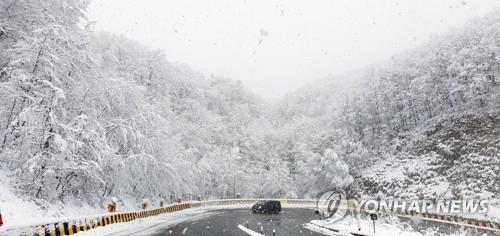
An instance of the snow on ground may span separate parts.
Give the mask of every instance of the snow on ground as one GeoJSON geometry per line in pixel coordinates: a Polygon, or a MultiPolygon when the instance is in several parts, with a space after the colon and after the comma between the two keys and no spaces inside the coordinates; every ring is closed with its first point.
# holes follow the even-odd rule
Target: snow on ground
{"type": "Polygon", "coordinates": [[[0,171],[0,210],[2,214],[4,222],[4,227],[8,227],[22,221],[37,218],[43,214],[42,210],[36,205],[32,202],[27,201],[16,196],[14,190],[8,182],[8,175],[4,172],[0,171]]]}
{"type": "MultiPolygon", "coordinates": [[[[49,222],[56,222],[65,219],[70,219],[81,218],[82,216],[101,215],[108,213],[104,207],[100,208],[91,206],[81,202],[76,201],[72,202],[48,204],[38,200],[25,198],[20,194],[16,194],[16,191],[9,182],[10,180],[8,172],[2,170],[0,173],[0,211],[1,211],[4,224],[0,229],[0,234],[5,231],[14,228],[20,228],[29,226],[38,225],[49,222]]],[[[131,207],[122,207],[121,211],[132,210],[131,207]]],[[[126,204],[130,206],[132,204],[126,204]]]]}
{"type": "Polygon", "coordinates": [[[150,235],[162,229],[165,229],[171,226],[187,221],[194,221],[219,213],[215,211],[210,211],[211,207],[203,208],[192,208],[177,212],[164,214],[157,216],[146,218],[124,223],[118,223],[107,226],[94,229],[76,234],[79,236],[87,236],[102,235],[100,236],[113,235],[121,236],[130,235],[150,235]]]}
{"type": "MultiPolygon", "coordinates": [[[[433,153],[415,157],[410,155],[394,156],[373,165],[364,175],[364,179],[369,179],[372,183],[376,183],[381,191],[375,194],[378,197],[388,196],[388,198],[401,199],[418,199],[422,200],[445,199],[451,199],[460,200],[460,197],[454,197],[452,193],[452,188],[455,187],[459,189],[470,189],[467,182],[481,186],[481,179],[477,179],[473,176],[465,181],[453,182],[447,177],[443,175],[442,170],[443,166],[440,162],[442,158],[433,153]]],[[[491,193],[487,191],[482,191],[482,193],[475,193],[469,196],[461,194],[464,199],[481,199],[489,201],[489,209],[487,215],[481,214],[471,214],[459,215],[465,217],[483,220],[491,220],[496,221],[500,220],[500,201],[491,193]]],[[[362,197],[369,199],[373,199],[375,197],[367,195],[362,197]]],[[[476,162],[480,163],[484,157],[479,158],[476,162]]]]}
{"type": "MultiPolygon", "coordinates": [[[[1,170],[0,173],[0,210],[4,224],[0,229],[0,235],[6,234],[7,230],[18,229],[55,222],[62,222],[71,219],[78,219],[95,216],[100,216],[108,213],[104,207],[99,207],[91,206],[81,202],[76,201],[72,202],[48,204],[34,199],[23,198],[21,194],[16,194],[16,190],[12,186],[8,172],[1,170]]],[[[125,199],[121,199],[118,212],[138,211],[140,207],[133,200],[125,199]]]]}
{"type": "Polygon", "coordinates": [[[423,236],[423,235],[411,229],[406,228],[403,226],[392,223],[382,223],[377,221],[376,226],[376,234],[373,233],[373,222],[369,220],[362,220],[364,219],[357,220],[351,217],[346,217],[338,222],[332,223],[328,223],[322,220],[314,220],[304,225],[305,228],[328,235],[349,235],[350,232],[373,236],[423,236]],[[334,229],[340,231],[335,234],[334,232],[328,229],[334,229]]]}
{"type": "Polygon", "coordinates": [[[16,194],[15,190],[9,182],[10,179],[6,171],[0,171],[0,210],[2,214],[4,225],[0,228],[0,232],[9,228],[17,228],[25,226],[36,225],[45,222],[57,220],[64,217],[88,215],[104,214],[106,209],[98,209],[82,203],[80,202],[68,202],[65,204],[60,203],[51,205],[44,205],[42,201],[20,197],[22,194],[16,194]]]}
{"type": "MultiPolygon", "coordinates": [[[[373,221],[366,219],[355,219],[349,216],[338,222],[331,223],[321,220],[314,220],[304,225],[307,229],[327,235],[345,236],[352,235],[349,233],[357,233],[369,236],[432,236],[443,235],[432,229],[427,229],[426,232],[422,233],[416,231],[409,225],[404,223],[390,222],[385,222],[377,221],[376,224],[375,234],[373,231],[373,221]],[[337,230],[339,232],[335,232],[329,229],[337,230]]],[[[467,233],[454,233],[446,235],[453,236],[471,236],[467,233]]],[[[484,234],[480,236],[493,236],[491,235],[484,234]]]]}
{"type": "Polygon", "coordinates": [[[390,157],[386,160],[381,161],[373,165],[368,172],[364,173],[364,177],[370,179],[375,182],[380,183],[386,193],[390,196],[399,196],[399,198],[413,198],[424,197],[428,198],[438,196],[451,197],[450,183],[445,177],[440,175],[436,169],[435,163],[439,160],[435,154],[430,154],[417,157],[409,155],[403,157],[399,156],[394,156],[390,157]]]}
{"type": "Polygon", "coordinates": [[[92,236],[97,235],[104,236],[111,235],[115,236],[144,235],[150,235],[160,230],[164,230],[169,227],[178,224],[188,221],[196,221],[214,215],[223,213],[215,210],[226,209],[251,208],[251,205],[247,204],[240,204],[238,205],[211,206],[196,208],[192,208],[176,212],[163,214],[160,215],[123,223],[118,223],[95,229],[77,234],[79,236],[92,236]]]}
{"type": "MultiPolygon", "coordinates": [[[[8,229],[37,225],[48,222],[60,222],[66,219],[82,218],[82,216],[101,215],[106,213],[105,209],[100,209],[79,203],[74,203],[58,204],[51,206],[44,206],[33,200],[29,200],[22,198],[15,194],[15,189],[8,183],[9,178],[5,172],[0,172],[0,208],[4,222],[4,226],[0,228],[0,235],[8,229]]],[[[208,202],[203,207],[199,208],[187,209],[179,212],[164,214],[158,216],[141,219],[130,222],[114,224],[78,234],[79,235],[147,235],[176,224],[186,221],[194,221],[219,213],[213,210],[221,209],[250,208],[252,204],[227,205],[215,206],[208,202]]],[[[339,230],[364,233],[368,235],[372,235],[372,222],[368,220],[361,220],[359,224],[363,230],[358,232],[358,223],[352,223],[357,221],[347,218],[330,226],[321,221],[312,221],[304,226],[311,230],[329,235],[334,235],[331,231],[321,227],[333,227],[339,230]]],[[[402,224],[390,223],[378,223],[376,236],[380,235],[387,236],[393,235],[412,236],[427,236],[436,235],[431,232],[424,234],[419,233],[402,226],[402,224]]],[[[489,216],[495,216],[500,215],[500,204],[496,201],[490,208],[489,216]]],[[[314,204],[297,205],[293,204],[284,204],[282,208],[315,208],[314,204]]],[[[128,207],[122,207],[121,211],[137,210],[132,202],[128,201],[128,207]]]]}

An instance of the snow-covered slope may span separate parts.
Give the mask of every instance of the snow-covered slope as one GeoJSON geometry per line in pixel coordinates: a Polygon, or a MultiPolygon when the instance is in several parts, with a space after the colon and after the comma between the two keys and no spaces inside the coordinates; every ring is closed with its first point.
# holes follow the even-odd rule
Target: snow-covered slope
{"type": "MultiPolygon", "coordinates": [[[[356,73],[348,74],[342,79],[323,80],[289,95],[280,108],[279,113],[283,120],[283,131],[297,141],[290,145],[288,153],[294,153],[288,159],[292,164],[305,162],[321,169],[321,161],[311,163],[303,160],[314,160],[315,155],[320,155],[327,149],[332,149],[348,163],[350,170],[356,181],[347,189],[354,195],[382,195],[407,198],[422,197],[432,198],[447,197],[471,197],[498,198],[500,193],[499,184],[500,178],[499,171],[500,149],[499,145],[500,81],[500,10],[488,15],[474,20],[463,27],[435,37],[429,42],[415,49],[394,56],[391,60],[356,73]]],[[[299,173],[296,179],[305,174],[299,173]]]]}
{"type": "Polygon", "coordinates": [[[418,135],[408,137],[408,145],[401,152],[390,156],[385,160],[368,169],[363,175],[362,180],[368,193],[402,197],[438,198],[443,197],[449,198],[457,196],[480,198],[500,198],[500,160],[499,156],[500,150],[500,117],[470,114],[472,115],[465,115],[441,122],[425,130],[418,135]]]}

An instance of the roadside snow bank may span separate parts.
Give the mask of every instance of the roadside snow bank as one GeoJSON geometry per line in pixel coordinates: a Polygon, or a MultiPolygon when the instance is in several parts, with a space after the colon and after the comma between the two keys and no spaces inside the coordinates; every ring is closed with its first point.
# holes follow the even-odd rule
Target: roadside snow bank
{"type": "Polygon", "coordinates": [[[176,212],[163,214],[157,216],[135,220],[130,222],[122,223],[118,223],[75,234],[79,236],[92,236],[97,235],[104,236],[139,235],[137,236],[146,235],[151,235],[158,231],[183,222],[192,220],[192,221],[208,217],[219,213],[216,211],[211,211],[212,207],[206,207],[202,208],[192,208],[176,212]]]}
{"type": "MultiPolygon", "coordinates": [[[[350,236],[354,233],[369,236],[435,236],[439,235],[458,236],[470,236],[471,232],[469,231],[457,230],[457,232],[446,232],[448,233],[438,232],[440,228],[428,228],[424,231],[418,232],[408,224],[400,221],[396,218],[376,221],[376,225],[375,234],[373,231],[373,222],[365,217],[360,219],[350,216],[348,216],[338,222],[328,223],[323,220],[314,220],[304,225],[304,227],[310,230],[327,235],[344,236],[350,236]]],[[[497,235],[494,233],[477,233],[473,235],[490,236],[497,235]]]]}
{"type": "Polygon", "coordinates": [[[43,201],[39,201],[25,197],[20,194],[16,194],[16,191],[10,183],[10,178],[7,172],[0,170],[0,211],[1,211],[4,224],[0,229],[0,233],[6,229],[11,228],[17,228],[26,226],[37,225],[46,222],[57,220],[64,217],[74,216],[104,214],[106,209],[100,209],[78,202],[67,202],[66,204],[58,203],[51,205],[44,204],[43,201]]]}
{"type": "MultiPolygon", "coordinates": [[[[0,235],[6,234],[12,230],[25,228],[53,222],[60,222],[83,218],[84,217],[101,216],[108,213],[105,207],[91,206],[80,201],[75,200],[70,202],[49,204],[43,201],[23,196],[22,194],[18,194],[12,184],[9,172],[2,169],[0,171],[0,208],[4,225],[0,229],[0,235]]],[[[118,212],[138,211],[138,204],[134,204],[132,200],[127,199],[120,201],[118,212]]]]}
{"type": "Polygon", "coordinates": [[[343,220],[334,224],[329,224],[324,221],[320,220],[314,220],[304,225],[305,228],[327,235],[352,235],[349,233],[355,233],[363,235],[372,236],[423,236],[422,234],[411,230],[406,230],[399,226],[392,224],[377,223],[376,228],[376,234],[373,233],[373,227],[372,222],[364,221],[360,221],[355,224],[347,220],[343,220]]]}

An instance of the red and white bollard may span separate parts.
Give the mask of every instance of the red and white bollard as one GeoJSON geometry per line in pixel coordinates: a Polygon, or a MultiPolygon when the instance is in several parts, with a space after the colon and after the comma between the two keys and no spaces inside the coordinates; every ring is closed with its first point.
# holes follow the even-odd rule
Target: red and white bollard
{"type": "Polygon", "coordinates": [[[0,209],[0,227],[3,225],[2,214],[0,209]]]}

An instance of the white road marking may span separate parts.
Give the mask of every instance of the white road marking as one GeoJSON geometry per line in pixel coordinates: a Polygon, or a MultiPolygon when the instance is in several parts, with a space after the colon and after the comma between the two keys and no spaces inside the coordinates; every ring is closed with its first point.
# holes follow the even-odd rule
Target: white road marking
{"type": "Polygon", "coordinates": [[[247,234],[251,236],[264,236],[264,235],[251,230],[245,227],[240,224],[239,223],[238,228],[247,234]]]}

